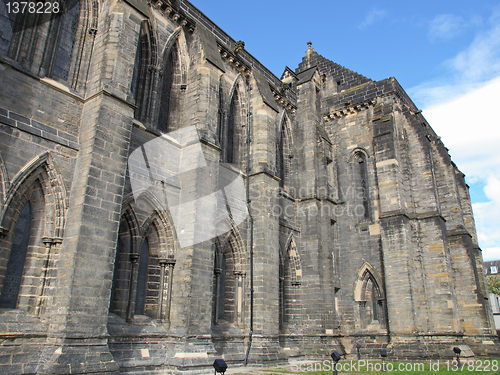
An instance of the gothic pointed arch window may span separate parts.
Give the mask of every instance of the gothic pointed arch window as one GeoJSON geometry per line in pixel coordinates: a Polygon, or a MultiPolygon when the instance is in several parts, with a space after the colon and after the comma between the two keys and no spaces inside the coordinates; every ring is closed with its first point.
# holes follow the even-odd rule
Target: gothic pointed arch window
{"type": "Polygon", "coordinates": [[[21,169],[11,182],[7,190],[4,194],[4,207],[0,215],[0,227],[5,228],[4,235],[0,236],[0,293],[3,305],[12,306],[28,313],[44,314],[46,308],[52,299],[54,286],[50,284],[50,279],[55,277],[53,270],[49,267],[53,250],[62,242],[66,210],[66,196],[65,185],[49,152],[44,152],[34,158],[21,169]],[[8,290],[13,291],[13,296],[7,298],[8,290]]]}
{"type": "Polygon", "coordinates": [[[146,233],[146,235],[140,247],[138,254],[136,277],[134,315],[146,315],[153,319],[162,319],[159,317],[160,305],[163,301],[160,297],[160,265],[159,261],[160,255],[160,240],[155,223],[152,223],[146,233]]]}
{"type": "Polygon", "coordinates": [[[15,25],[17,14],[13,13],[14,12],[9,12],[6,6],[6,2],[2,1],[0,4],[0,31],[1,29],[0,38],[0,50],[4,52],[8,52],[10,47],[13,36],[13,26],[15,25]]]}
{"type": "Polygon", "coordinates": [[[242,79],[240,75],[236,80],[231,91],[229,105],[227,107],[227,117],[222,127],[221,138],[221,147],[222,151],[221,156],[221,161],[223,162],[232,164],[240,168],[244,168],[242,155],[245,132],[245,119],[243,103],[244,102],[243,95],[244,95],[242,79]]]}
{"type": "Polygon", "coordinates": [[[217,141],[219,142],[219,146],[223,144],[223,135],[225,118],[224,117],[224,94],[222,76],[221,76],[219,84],[218,96],[218,100],[217,123],[217,141]]]}
{"type": "Polygon", "coordinates": [[[286,191],[290,187],[291,181],[291,160],[293,156],[291,148],[292,139],[289,121],[285,118],[281,123],[279,139],[277,145],[276,168],[277,168],[278,176],[280,179],[280,188],[286,191]]]}
{"type": "Polygon", "coordinates": [[[239,98],[237,90],[235,90],[230,103],[229,110],[227,126],[227,137],[225,153],[225,162],[230,163],[234,163],[235,159],[235,146],[237,145],[237,141],[235,138],[237,134],[237,128],[236,130],[237,122],[237,112],[239,109],[239,98]]]}
{"type": "Polygon", "coordinates": [[[286,249],[280,246],[279,283],[279,327],[283,333],[289,326],[294,324],[296,316],[300,316],[301,310],[299,288],[301,284],[302,274],[300,258],[293,236],[288,238],[286,249]]]}
{"type": "MultiPolygon", "coordinates": [[[[89,13],[93,13],[90,17],[96,17],[94,10],[82,13],[80,0],[61,0],[63,1],[45,3],[44,9],[50,4],[51,8],[57,3],[59,12],[40,13],[34,12],[15,12],[7,7],[14,7],[14,2],[0,4],[0,52],[19,64],[25,69],[38,76],[52,78],[66,84],[76,87],[75,82],[78,78],[78,72],[81,67],[80,61],[81,53],[85,47],[84,37],[89,25],[89,13]]],[[[85,6],[92,6],[85,2],[85,6]]]]}
{"type": "Polygon", "coordinates": [[[230,245],[226,245],[222,251],[216,251],[215,278],[215,290],[214,305],[215,323],[224,322],[234,323],[236,319],[235,310],[235,294],[236,290],[234,262],[230,245]]]}
{"type": "Polygon", "coordinates": [[[0,241],[0,308],[16,308],[32,313],[40,309],[40,305],[44,294],[43,288],[47,274],[43,272],[45,259],[44,253],[45,247],[43,243],[44,229],[47,225],[45,221],[46,209],[44,189],[40,180],[32,176],[34,178],[24,190],[22,185],[7,211],[9,232],[0,241]]]}
{"type": "Polygon", "coordinates": [[[139,257],[139,261],[137,281],[137,286],[135,306],[135,315],[144,315],[145,308],[148,283],[150,254],[149,249],[149,245],[147,237],[143,242],[140,252],[139,257]]]}
{"type": "Polygon", "coordinates": [[[184,97],[187,87],[187,72],[188,58],[186,48],[185,41],[182,37],[182,33],[177,40],[169,50],[164,59],[162,69],[162,80],[160,94],[159,109],[159,116],[157,129],[162,132],[169,132],[177,130],[183,126],[182,121],[184,97]]]}
{"type": "Polygon", "coordinates": [[[232,233],[222,245],[218,242],[215,247],[214,270],[213,299],[212,308],[213,324],[226,323],[230,323],[239,325],[243,324],[244,298],[244,278],[245,274],[242,268],[240,251],[235,237],[232,233]]]}
{"type": "Polygon", "coordinates": [[[355,284],[354,297],[355,300],[358,304],[358,323],[361,329],[376,330],[385,329],[385,299],[383,290],[381,284],[380,277],[373,268],[368,264],[366,262],[358,274],[358,278],[355,284]]]}
{"type": "Polygon", "coordinates": [[[27,253],[31,227],[31,206],[29,202],[27,202],[22,210],[17,222],[12,242],[12,246],[9,257],[4,276],[2,290],[0,297],[0,308],[16,308],[22,279],[24,266],[27,253]]]}
{"type": "Polygon", "coordinates": [[[380,316],[379,295],[377,288],[376,282],[373,278],[369,278],[366,284],[365,297],[365,310],[364,323],[369,324],[372,322],[378,322],[380,316]]]}
{"type": "Polygon", "coordinates": [[[116,251],[113,278],[113,286],[110,298],[110,306],[109,311],[125,318],[127,313],[129,297],[131,290],[131,282],[133,271],[133,266],[131,260],[131,256],[134,252],[134,239],[137,235],[137,226],[134,216],[128,208],[122,216],[120,223],[116,251]]]}
{"type": "Polygon", "coordinates": [[[172,251],[174,247],[170,233],[170,226],[163,221],[157,212],[153,213],[146,221],[142,229],[138,228],[135,212],[130,205],[122,215],[117,246],[117,254],[115,268],[111,306],[110,311],[132,322],[136,315],[143,315],[161,322],[170,321],[170,305],[172,289],[173,270],[175,263],[172,251]],[[169,246],[172,254],[166,254],[169,246]]]}
{"type": "Polygon", "coordinates": [[[354,158],[355,172],[354,174],[356,182],[356,199],[355,214],[363,220],[370,220],[369,197],[368,172],[367,167],[367,161],[366,154],[361,151],[356,151],[354,154],[354,158]]]}
{"type": "Polygon", "coordinates": [[[155,98],[154,93],[158,78],[156,48],[156,39],[150,22],[146,20],[141,23],[138,46],[136,52],[133,77],[131,83],[131,91],[136,101],[137,108],[134,113],[134,117],[146,125],[151,125],[154,117],[154,102],[155,98]]]}
{"type": "Polygon", "coordinates": [[[59,35],[52,37],[54,40],[54,48],[53,57],[50,62],[48,60],[48,75],[65,82],[68,81],[72,62],[73,52],[75,50],[76,42],[80,19],[80,0],[70,0],[66,2],[66,7],[65,14],[60,21],[58,33],[59,35]]]}
{"type": "Polygon", "coordinates": [[[166,132],[171,124],[171,120],[170,116],[173,105],[175,105],[175,100],[172,94],[172,91],[174,79],[174,65],[178,58],[175,47],[168,55],[164,63],[163,70],[163,76],[161,96],[160,103],[158,127],[158,131],[166,132]]]}

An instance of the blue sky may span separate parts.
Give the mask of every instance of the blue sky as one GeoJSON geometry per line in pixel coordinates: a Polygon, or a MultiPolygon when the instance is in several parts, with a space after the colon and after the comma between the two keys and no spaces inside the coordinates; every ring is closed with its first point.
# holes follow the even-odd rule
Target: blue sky
{"type": "Polygon", "coordinates": [[[245,48],[279,77],[286,66],[295,69],[307,50],[307,41],[311,40],[316,51],[331,60],[374,80],[379,80],[394,76],[406,90],[448,148],[453,159],[463,172],[470,187],[480,246],[485,260],[500,259],[500,152],[500,117],[496,112],[500,97],[500,1],[422,0],[417,2],[397,1],[358,1],[352,2],[332,0],[286,1],[276,0],[243,2],[224,0],[192,0],[193,4],[236,40],[243,40],[246,44],[245,48]]]}

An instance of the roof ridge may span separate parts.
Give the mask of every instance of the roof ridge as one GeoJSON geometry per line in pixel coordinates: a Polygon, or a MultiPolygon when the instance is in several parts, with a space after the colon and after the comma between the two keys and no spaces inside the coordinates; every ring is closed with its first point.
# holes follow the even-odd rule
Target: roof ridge
{"type": "Polygon", "coordinates": [[[353,74],[367,80],[372,81],[373,80],[357,72],[350,69],[327,58],[323,56],[317,52],[313,50],[308,56],[303,56],[302,61],[294,73],[298,74],[309,69],[317,64],[319,70],[323,73],[320,65],[320,61],[313,61],[316,60],[323,60],[327,65],[333,64],[334,67],[340,68],[351,74],[353,74]],[[307,64],[308,60],[311,63],[307,64]],[[302,69],[301,65],[305,66],[302,69]]]}

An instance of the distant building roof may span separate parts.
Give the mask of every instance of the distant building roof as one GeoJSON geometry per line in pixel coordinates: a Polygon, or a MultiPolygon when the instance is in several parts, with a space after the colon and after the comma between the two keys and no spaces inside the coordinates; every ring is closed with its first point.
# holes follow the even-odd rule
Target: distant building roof
{"type": "Polygon", "coordinates": [[[486,273],[487,276],[492,275],[500,275],[500,260],[497,260],[493,261],[483,262],[483,263],[486,273]]]}

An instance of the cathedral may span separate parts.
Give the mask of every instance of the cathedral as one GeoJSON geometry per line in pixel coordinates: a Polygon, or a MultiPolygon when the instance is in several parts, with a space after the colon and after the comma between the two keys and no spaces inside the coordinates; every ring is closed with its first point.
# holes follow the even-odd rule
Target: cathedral
{"type": "Polygon", "coordinates": [[[0,2],[0,296],[0,374],[129,374],[211,373],[213,360],[223,358],[229,366],[268,365],[328,359],[332,350],[354,360],[358,350],[363,358],[379,358],[381,349],[387,350],[389,359],[412,360],[451,358],[456,346],[467,356],[499,356],[500,344],[496,338],[469,193],[464,176],[450,158],[448,150],[395,78],[374,81],[320,56],[310,42],[300,65],[277,77],[250,54],[242,41],[235,41],[187,0],[63,0],[49,3],[46,13],[17,11],[0,2]]]}

